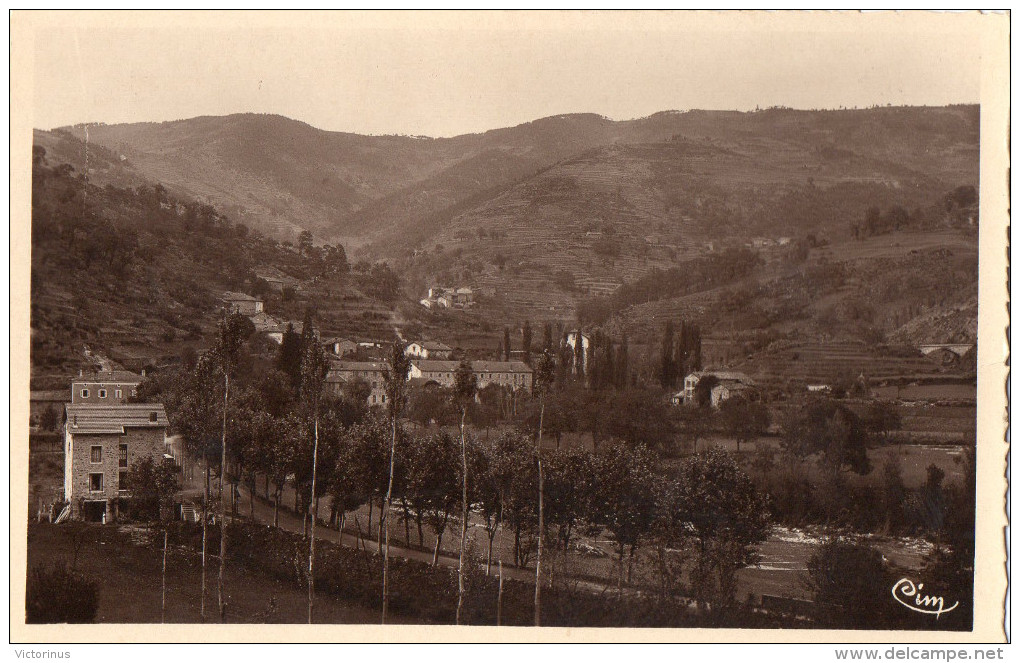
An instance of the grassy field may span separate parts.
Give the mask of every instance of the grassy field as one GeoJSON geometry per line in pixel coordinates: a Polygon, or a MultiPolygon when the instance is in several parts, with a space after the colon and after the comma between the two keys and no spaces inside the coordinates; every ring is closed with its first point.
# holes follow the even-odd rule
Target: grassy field
{"type": "MultiPolygon", "coordinates": [[[[77,524],[68,525],[31,524],[28,531],[28,567],[58,563],[74,564],[77,569],[97,580],[100,588],[97,623],[159,623],[161,616],[161,587],[162,537],[141,528],[77,524]]],[[[228,566],[225,582],[228,606],[227,621],[235,623],[307,623],[307,588],[228,566]]],[[[193,551],[175,547],[168,551],[167,568],[166,621],[174,623],[201,623],[201,556],[193,551]]],[[[318,596],[314,621],[321,623],[377,623],[380,617],[376,611],[338,601],[328,596],[318,596]]],[[[208,577],[207,616],[216,616],[215,571],[218,566],[211,566],[208,577]]]]}

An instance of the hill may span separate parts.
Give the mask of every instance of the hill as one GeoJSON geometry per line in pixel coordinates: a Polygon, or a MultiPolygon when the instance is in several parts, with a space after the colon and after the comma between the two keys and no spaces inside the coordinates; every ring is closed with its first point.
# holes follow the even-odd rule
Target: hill
{"type": "MultiPolygon", "coordinates": [[[[330,133],[277,116],[240,115],[155,124],[80,126],[35,134],[52,158],[87,170],[90,184],[130,187],[159,181],[173,197],[215,204],[218,213],[284,238],[311,229],[318,241],[340,238],[361,258],[389,260],[405,284],[400,296],[381,303],[371,292],[371,263],[359,259],[354,274],[366,280],[358,296],[348,292],[331,308],[336,328],[357,329],[365,322],[377,334],[406,324],[408,332],[462,333],[482,347],[482,336],[525,321],[573,324],[579,314],[589,324],[630,335],[635,354],[651,355],[665,318],[696,320],[710,333],[752,340],[751,351],[764,352],[776,340],[905,345],[973,336],[976,269],[978,107],[956,106],[944,108],[882,108],[830,111],[775,109],[749,113],[714,111],[664,112],[636,120],[615,121],[593,114],[562,115],[485,133],[438,139],[330,133]],[[472,285],[478,292],[478,306],[472,313],[429,314],[413,303],[432,285],[472,285]]],[[[305,251],[283,244],[269,262],[283,264],[305,251]]],[[[326,284],[314,296],[332,298],[346,287],[326,284]]]]}
{"type": "Polygon", "coordinates": [[[208,343],[221,313],[221,295],[228,290],[261,295],[268,313],[282,320],[301,321],[306,307],[318,308],[317,326],[326,334],[374,335],[381,338],[393,338],[393,306],[398,295],[399,280],[385,264],[362,263],[351,269],[341,248],[282,245],[230,219],[211,206],[171,196],[161,185],[149,183],[132,188],[91,184],[69,164],[51,162],[45,147],[35,146],[33,157],[31,306],[31,356],[33,389],[66,386],[68,377],[100,356],[136,370],[186,358],[208,343]],[[276,293],[258,274],[279,274],[293,284],[276,293]]]}
{"type": "Polygon", "coordinates": [[[173,193],[210,204],[252,227],[292,239],[304,228],[326,241],[342,238],[349,243],[375,242],[374,252],[392,254],[389,239],[412,236],[420,239],[419,226],[433,219],[432,228],[443,225],[446,210],[595,147],[663,141],[676,136],[703,143],[753,142],[819,152],[836,161],[857,157],[888,162],[948,182],[976,183],[978,114],[976,105],[945,108],[884,108],[832,111],[799,111],[780,109],[751,113],[716,111],[665,112],[635,120],[615,121],[593,114],[561,115],[483,133],[436,139],[402,136],[366,136],[321,130],[281,116],[246,114],[158,123],[78,125],[36,134],[36,141],[50,149],[60,139],[72,138],[90,146],[103,147],[123,167],[151,181],[160,182],[173,193]]]}

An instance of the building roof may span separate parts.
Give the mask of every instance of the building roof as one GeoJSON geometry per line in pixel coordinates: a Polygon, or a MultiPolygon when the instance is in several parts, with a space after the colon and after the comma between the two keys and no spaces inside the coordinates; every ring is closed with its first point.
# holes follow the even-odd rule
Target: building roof
{"type": "Polygon", "coordinates": [[[713,376],[722,381],[730,381],[739,382],[751,386],[755,385],[755,381],[742,372],[732,371],[697,371],[687,376],[687,378],[694,377],[700,380],[702,377],[713,376]]]}
{"type": "Polygon", "coordinates": [[[95,371],[81,374],[72,380],[72,382],[109,382],[132,383],[138,384],[142,382],[144,378],[140,374],[125,370],[111,370],[107,371],[95,371]]]}
{"type": "Polygon", "coordinates": [[[731,391],[745,391],[753,389],[753,385],[735,381],[726,381],[713,387],[712,391],[720,389],[725,389],[731,391]]]}
{"type": "Polygon", "coordinates": [[[30,402],[69,402],[71,399],[68,390],[38,390],[30,392],[30,402]]]}
{"type": "Polygon", "coordinates": [[[126,428],[166,428],[169,423],[163,404],[139,403],[141,404],[107,405],[93,405],[69,404],[65,406],[67,424],[71,433],[84,434],[123,434],[126,428]],[[156,416],[155,421],[151,420],[154,412],[156,416]]]}
{"type": "Polygon", "coordinates": [[[533,372],[531,368],[521,361],[475,361],[471,362],[473,372],[502,372],[525,373],[529,374],[533,372]]]}
{"type": "Polygon", "coordinates": [[[239,301],[260,302],[261,299],[244,293],[227,291],[223,293],[222,299],[225,301],[239,301]]]}
{"type": "Polygon", "coordinates": [[[389,365],[385,362],[359,361],[332,361],[330,370],[343,372],[356,371],[382,371],[389,370],[389,365]]]}
{"type": "Polygon", "coordinates": [[[437,341],[416,341],[417,344],[424,349],[431,351],[450,351],[453,349],[441,342],[437,341]]]}
{"type": "MultiPolygon", "coordinates": [[[[472,371],[476,373],[491,372],[532,373],[532,369],[521,361],[471,361],[472,371]]],[[[420,360],[412,359],[411,363],[423,372],[455,372],[461,363],[455,360],[420,360]]]]}

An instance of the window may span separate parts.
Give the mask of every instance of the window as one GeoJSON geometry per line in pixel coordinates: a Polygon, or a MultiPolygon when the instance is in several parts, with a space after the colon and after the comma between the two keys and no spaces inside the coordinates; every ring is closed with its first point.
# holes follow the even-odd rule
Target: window
{"type": "Polygon", "coordinates": [[[150,415],[149,420],[154,423],[157,422],[158,418],[158,413],[156,412],[151,412],[150,415]]]}
{"type": "Polygon", "coordinates": [[[127,468],[128,464],[128,446],[125,442],[119,445],[119,449],[118,466],[121,468],[127,468]]]}
{"type": "Polygon", "coordinates": [[[92,492],[102,492],[104,489],[103,473],[89,473],[89,490],[92,492]]]}
{"type": "Polygon", "coordinates": [[[98,394],[99,398],[104,399],[107,397],[107,390],[105,389],[99,389],[98,394]]]}
{"type": "Polygon", "coordinates": [[[89,398],[89,390],[87,389],[82,389],[81,392],[81,397],[84,398],[89,398]]]}
{"type": "Polygon", "coordinates": [[[102,463],[102,446],[95,445],[91,447],[91,463],[102,463]]]}
{"type": "Polygon", "coordinates": [[[377,401],[377,397],[376,395],[372,395],[372,401],[374,405],[377,401]]]}
{"type": "Polygon", "coordinates": [[[133,397],[137,396],[137,389],[132,389],[131,392],[131,396],[133,397]]]}
{"type": "Polygon", "coordinates": [[[118,491],[124,492],[128,490],[128,471],[124,469],[120,469],[118,473],[118,491]]]}
{"type": "Polygon", "coordinates": [[[118,389],[116,390],[115,391],[115,398],[118,399],[122,399],[122,390],[118,389]]]}
{"type": "Polygon", "coordinates": [[[386,396],[384,393],[381,397],[381,399],[382,403],[386,403],[386,396]]]}

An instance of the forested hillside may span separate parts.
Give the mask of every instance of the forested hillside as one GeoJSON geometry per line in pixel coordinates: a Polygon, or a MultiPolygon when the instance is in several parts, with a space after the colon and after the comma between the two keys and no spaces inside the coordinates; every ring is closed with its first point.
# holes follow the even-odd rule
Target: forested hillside
{"type": "Polygon", "coordinates": [[[268,310],[284,319],[300,319],[308,303],[333,310],[328,319],[338,325],[336,301],[346,300],[350,308],[381,310],[383,323],[389,328],[390,307],[397,295],[398,279],[385,265],[361,263],[352,272],[342,247],[281,244],[235,222],[208,205],[175,198],[159,184],[124,188],[89,184],[70,164],[52,163],[45,149],[37,145],[33,151],[31,316],[33,383],[66,385],[66,376],[86,364],[85,348],[136,369],[187,355],[201,346],[220,316],[220,297],[225,290],[257,292],[266,298],[268,310]],[[269,266],[301,285],[283,293],[270,293],[255,273],[269,266]]]}

